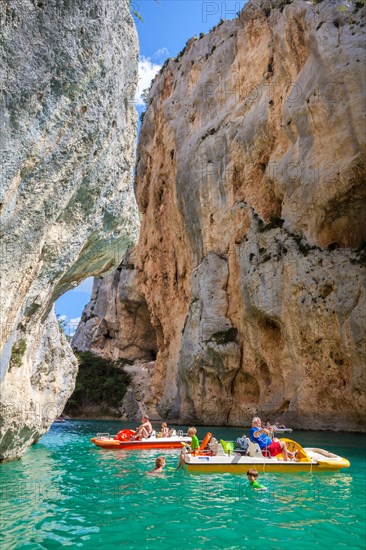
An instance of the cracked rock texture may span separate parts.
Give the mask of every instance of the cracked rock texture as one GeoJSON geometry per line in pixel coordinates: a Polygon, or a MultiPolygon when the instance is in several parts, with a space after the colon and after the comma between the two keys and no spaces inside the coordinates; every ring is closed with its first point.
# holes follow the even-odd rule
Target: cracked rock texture
{"type": "MultiPolygon", "coordinates": [[[[362,243],[366,237],[365,196],[364,85],[363,72],[365,36],[363,23],[365,7],[355,2],[321,2],[315,5],[299,0],[283,7],[282,2],[250,1],[236,20],[225,21],[205,37],[188,41],[185,50],[174,60],[169,60],[152,85],[141,131],[134,190],[142,216],[139,244],[134,251],[134,290],[146,306],[156,336],[157,356],[132,388],[137,399],[130,411],[145,410],[152,416],[204,424],[248,425],[253,414],[280,419],[296,428],[365,430],[365,253],[362,243]]],[[[101,283],[118,301],[128,278],[124,269],[115,276],[112,293],[109,280],[101,283]]],[[[129,348],[122,331],[115,338],[115,347],[129,348]]],[[[121,309],[120,327],[124,322],[126,300],[121,309]]],[[[135,356],[134,369],[146,362],[135,356]]],[[[92,338],[92,349],[98,352],[97,339],[92,338]]],[[[98,350],[104,353],[104,340],[98,350]]],[[[114,345],[108,342],[108,355],[114,345]]]]}
{"type": "Polygon", "coordinates": [[[1,62],[1,160],[2,164],[1,195],[2,268],[1,281],[1,391],[0,460],[18,458],[27,446],[39,438],[61,412],[73,388],[78,365],[52,311],[52,303],[63,293],[89,276],[107,273],[117,266],[126,249],[136,239],[138,221],[131,183],[131,175],[135,157],[136,113],[133,104],[137,78],[138,45],[135,27],[126,0],[88,0],[48,0],[44,2],[29,0],[15,0],[0,4],[1,62]]]}
{"type": "Polygon", "coordinates": [[[157,348],[155,332],[151,324],[150,317],[145,300],[138,287],[136,272],[130,252],[128,251],[118,269],[111,274],[103,278],[94,279],[91,300],[83,312],[80,325],[73,339],[72,345],[80,351],[88,350],[105,356],[114,361],[124,359],[128,364],[137,360],[144,360],[149,361],[156,358],[157,348]]]}

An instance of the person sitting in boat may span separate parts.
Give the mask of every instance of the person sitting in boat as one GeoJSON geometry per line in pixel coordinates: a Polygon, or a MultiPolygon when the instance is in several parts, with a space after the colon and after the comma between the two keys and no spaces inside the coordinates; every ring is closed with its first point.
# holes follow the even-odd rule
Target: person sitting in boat
{"type": "Polygon", "coordinates": [[[190,447],[191,451],[195,451],[195,450],[199,449],[200,446],[199,441],[196,435],[197,431],[195,427],[190,427],[187,432],[187,435],[192,438],[191,439],[190,447]]]}
{"type": "Polygon", "coordinates": [[[132,439],[133,440],[135,440],[145,438],[145,439],[149,437],[152,433],[152,426],[147,415],[146,415],[142,417],[142,423],[136,430],[136,432],[132,439]]]}
{"type": "Polygon", "coordinates": [[[278,419],[276,419],[275,422],[275,427],[279,429],[286,429],[286,426],[280,423],[278,419]]]}
{"type": "Polygon", "coordinates": [[[252,421],[252,427],[249,435],[250,439],[253,443],[257,443],[262,451],[268,452],[271,457],[276,456],[281,453],[285,462],[289,459],[287,458],[294,459],[296,455],[296,452],[290,453],[287,448],[286,443],[283,441],[275,440],[277,439],[272,440],[270,436],[270,430],[261,427],[261,419],[258,417],[254,417],[252,421]]]}
{"type": "Polygon", "coordinates": [[[161,437],[166,438],[166,437],[170,437],[170,432],[168,426],[166,422],[163,422],[162,424],[161,433],[161,437]]]}
{"type": "Polygon", "coordinates": [[[177,470],[182,469],[184,466],[184,455],[189,452],[196,451],[200,448],[199,440],[198,439],[196,435],[197,431],[195,427],[189,427],[187,431],[187,436],[191,437],[191,442],[189,445],[185,443],[182,450],[177,468],[177,470]]]}

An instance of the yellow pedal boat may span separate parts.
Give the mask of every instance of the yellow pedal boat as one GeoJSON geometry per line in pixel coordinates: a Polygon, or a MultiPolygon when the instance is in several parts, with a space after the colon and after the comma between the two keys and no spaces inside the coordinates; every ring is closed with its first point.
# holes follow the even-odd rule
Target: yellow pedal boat
{"type": "Polygon", "coordinates": [[[262,473],[296,473],[305,472],[309,473],[316,472],[334,472],[350,466],[350,462],[346,459],[323,449],[317,448],[302,448],[299,444],[294,441],[283,438],[281,441],[285,441],[290,452],[297,451],[297,461],[290,460],[284,461],[281,454],[274,457],[264,457],[258,445],[250,442],[247,454],[243,455],[238,451],[231,451],[225,452],[221,444],[218,444],[216,452],[208,451],[204,451],[197,454],[187,452],[183,455],[184,463],[184,468],[189,472],[195,474],[227,473],[238,474],[246,474],[247,470],[253,468],[262,473]]]}

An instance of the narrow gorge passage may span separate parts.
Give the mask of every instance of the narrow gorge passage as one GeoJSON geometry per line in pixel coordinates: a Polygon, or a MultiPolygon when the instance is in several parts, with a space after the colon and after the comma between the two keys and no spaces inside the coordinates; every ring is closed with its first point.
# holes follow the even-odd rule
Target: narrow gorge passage
{"type": "Polygon", "coordinates": [[[0,456],[1,550],[77,548],[84,550],[244,550],[291,548],[365,548],[366,295],[366,146],[365,134],[366,0],[0,0],[0,456]]]}
{"type": "MultiPolygon", "coordinates": [[[[315,5],[305,2],[282,3],[250,2],[235,19],[220,22],[209,34],[191,38],[178,56],[167,60],[150,87],[140,132],[134,188],[142,223],[139,240],[133,251],[133,291],[146,306],[157,340],[157,359],[136,358],[132,376],[140,376],[127,396],[134,409],[123,406],[125,419],[147,410],[151,418],[219,425],[244,425],[258,412],[266,418],[281,415],[282,421],[298,428],[364,430],[363,416],[366,411],[364,368],[365,342],[365,146],[362,117],[363,106],[362,61],[364,54],[363,6],[324,2],[315,5]]],[[[131,293],[131,277],[124,267],[114,278],[100,284],[112,297],[103,319],[98,319],[100,330],[115,317],[115,298],[121,305],[116,326],[130,323],[121,295],[131,293]]],[[[106,343],[96,330],[88,348],[107,357],[128,345],[128,335],[119,329],[106,343]]],[[[92,320],[80,325],[75,343],[83,340],[92,320]]],[[[137,328],[144,339],[144,327],[137,328]]]]}

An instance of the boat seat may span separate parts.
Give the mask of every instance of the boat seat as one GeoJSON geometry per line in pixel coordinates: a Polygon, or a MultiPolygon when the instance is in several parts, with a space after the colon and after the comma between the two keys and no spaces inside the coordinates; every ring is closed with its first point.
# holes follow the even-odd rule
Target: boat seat
{"type": "Polygon", "coordinates": [[[211,440],[208,445],[208,449],[213,453],[213,456],[226,456],[227,453],[225,453],[224,449],[221,443],[219,443],[215,437],[212,437],[211,440]]]}
{"type": "Polygon", "coordinates": [[[248,455],[251,457],[263,457],[262,452],[258,444],[251,441],[250,441],[248,449],[248,455]]]}
{"type": "Polygon", "coordinates": [[[217,450],[216,455],[221,456],[226,456],[226,454],[220,442],[219,444],[218,442],[217,446],[217,450]]]}

